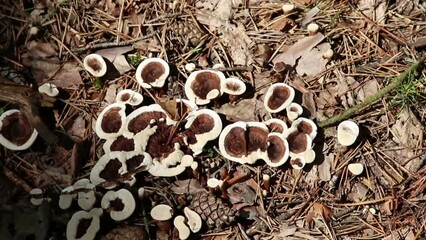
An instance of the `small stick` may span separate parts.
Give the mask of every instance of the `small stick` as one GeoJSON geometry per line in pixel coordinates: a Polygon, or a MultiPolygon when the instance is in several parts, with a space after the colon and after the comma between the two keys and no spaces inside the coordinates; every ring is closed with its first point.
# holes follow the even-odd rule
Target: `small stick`
{"type": "Polygon", "coordinates": [[[136,42],[150,38],[155,35],[152,33],[145,36],[129,40],[125,41],[117,42],[107,42],[96,44],[89,44],[84,47],[74,48],[71,49],[72,52],[82,52],[88,50],[93,50],[98,49],[115,47],[124,46],[130,45],[136,42]]]}
{"type": "Polygon", "coordinates": [[[422,56],[420,59],[401,74],[394,78],[394,80],[388,85],[373,95],[367,98],[361,103],[352,107],[337,115],[328,119],[318,122],[318,126],[323,128],[326,127],[331,126],[348,118],[352,116],[357,113],[364,108],[370,105],[374,102],[383,97],[395,89],[411,76],[424,67],[423,63],[426,61],[426,56],[422,56]]]}

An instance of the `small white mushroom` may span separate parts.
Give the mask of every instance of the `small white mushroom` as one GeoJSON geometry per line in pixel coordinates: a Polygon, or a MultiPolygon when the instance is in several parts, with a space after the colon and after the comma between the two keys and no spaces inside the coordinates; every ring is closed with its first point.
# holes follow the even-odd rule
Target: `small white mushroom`
{"type": "Polygon", "coordinates": [[[186,224],[185,223],[185,217],[179,215],[179,216],[176,217],[173,222],[174,226],[175,226],[179,233],[179,239],[183,240],[187,239],[190,235],[190,230],[186,224]]]}
{"type": "Polygon", "coordinates": [[[52,97],[56,97],[59,93],[59,91],[57,87],[53,84],[49,83],[45,83],[38,87],[38,91],[52,97]]]}
{"type": "Polygon", "coordinates": [[[89,72],[92,76],[99,77],[101,77],[105,75],[107,71],[107,66],[105,61],[101,55],[97,54],[93,53],[95,54],[90,54],[85,57],[83,61],[83,66],[85,70],[89,72]]]}
{"type": "Polygon", "coordinates": [[[344,146],[349,146],[355,143],[355,142],[358,137],[359,133],[359,129],[358,125],[354,122],[350,120],[347,120],[340,123],[337,128],[337,139],[340,144],[344,146]]]}
{"type": "Polygon", "coordinates": [[[187,63],[185,66],[185,70],[188,70],[186,71],[191,72],[195,70],[196,66],[194,63],[187,63]]]}
{"type": "Polygon", "coordinates": [[[350,163],[352,164],[348,164],[348,170],[353,174],[357,176],[361,174],[364,170],[364,168],[363,164],[359,163],[350,163]]]}
{"type": "Polygon", "coordinates": [[[73,199],[77,197],[77,193],[75,193],[75,190],[73,186],[68,186],[70,187],[65,188],[61,191],[61,195],[60,195],[58,204],[60,208],[64,210],[69,208],[71,206],[73,199]]]}
{"type": "Polygon", "coordinates": [[[237,78],[232,77],[230,78],[225,79],[222,84],[222,91],[230,95],[239,95],[243,94],[246,90],[246,86],[244,82],[237,78]]]}
{"type": "Polygon", "coordinates": [[[303,113],[303,109],[302,106],[297,103],[293,102],[286,108],[286,110],[288,119],[293,122],[295,120],[303,113]]]}
{"type": "Polygon", "coordinates": [[[169,206],[164,204],[159,204],[152,208],[150,214],[153,219],[159,221],[165,221],[171,219],[174,213],[173,209],[169,206]]]}
{"type": "Polygon", "coordinates": [[[310,36],[311,35],[316,35],[314,34],[318,33],[319,29],[319,25],[315,23],[311,23],[307,26],[307,30],[310,36]]]}
{"type": "Polygon", "coordinates": [[[135,106],[140,105],[143,101],[143,95],[130,89],[124,89],[124,90],[119,91],[116,97],[116,102],[119,103],[130,104],[128,105],[135,106]]]}
{"type": "Polygon", "coordinates": [[[166,61],[162,59],[158,58],[148,58],[141,62],[137,68],[136,73],[136,79],[139,84],[144,88],[150,89],[152,87],[156,88],[160,88],[164,86],[166,80],[170,72],[170,68],[166,61]]]}
{"type": "Polygon", "coordinates": [[[282,5],[282,9],[284,13],[284,14],[288,14],[294,11],[296,7],[295,6],[295,5],[290,3],[286,3],[282,5]]]}
{"type": "Polygon", "coordinates": [[[296,156],[290,159],[290,163],[293,168],[297,170],[303,169],[304,165],[305,167],[306,162],[304,157],[302,156],[296,156]]]}
{"type": "Polygon", "coordinates": [[[323,55],[323,58],[328,59],[326,60],[331,60],[334,54],[334,51],[332,49],[328,49],[323,55]]]}
{"type": "Polygon", "coordinates": [[[208,187],[213,189],[219,187],[221,187],[223,184],[224,183],[223,180],[220,180],[216,178],[209,178],[207,181],[207,185],[208,187]]]}
{"type": "Polygon", "coordinates": [[[43,191],[41,189],[37,188],[30,190],[30,194],[31,196],[30,201],[33,205],[38,206],[42,204],[43,200],[43,191]]]}
{"type": "Polygon", "coordinates": [[[187,224],[192,232],[196,233],[201,230],[202,224],[202,220],[199,214],[196,212],[187,207],[184,208],[184,213],[186,217],[188,220],[187,224]]]}

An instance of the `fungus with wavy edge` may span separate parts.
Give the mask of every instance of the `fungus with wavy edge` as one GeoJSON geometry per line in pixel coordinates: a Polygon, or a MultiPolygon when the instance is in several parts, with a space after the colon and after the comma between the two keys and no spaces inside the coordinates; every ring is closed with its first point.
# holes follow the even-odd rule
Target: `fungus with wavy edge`
{"type": "Polygon", "coordinates": [[[150,167],[148,171],[151,175],[155,176],[164,177],[171,177],[176,176],[180,174],[185,171],[186,167],[190,167],[193,162],[193,157],[189,155],[185,155],[179,148],[179,144],[176,142],[174,152],[170,153],[167,157],[161,160],[153,159],[153,163],[151,167],[150,167]]]}
{"type": "Polygon", "coordinates": [[[163,87],[168,76],[170,72],[170,68],[167,62],[162,59],[158,58],[147,58],[139,64],[136,70],[136,79],[139,84],[144,88],[149,89],[153,87],[155,88],[159,88],[163,87]]]}
{"type": "Polygon", "coordinates": [[[106,139],[115,138],[121,135],[124,129],[126,123],[125,104],[118,103],[114,103],[104,108],[98,117],[96,121],[95,127],[95,131],[99,138],[106,139]]]}
{"type": "Polygon", "coordinates": [[[45,83],[38,87],[38,92],[45,94],[48,96],[52,97],[56,97],[59,93],[59,91],[57,87],[53,84],[49,83],[45,83]]]}
{"type": "Polygon", "coordinates": [[[202,153],[204,147],[207,142],[216,139],[220,134],[222,130],[222,123],[221,119],[218,114],[214,111],[209,109],[201,109],[194,112],[188,116],[185,126],[186,131],[185,132],[186,137],[184,139],[192,151],[194,156],[202,153]]]}
{"type": "Polygon", "coordinates": [[[237,78],[233,77],[229,78],[227,78],[223,81],[222,86],[222,91],[230,95],[242,95],[246,90],[246,86],[244,82],[237,78]]]}
{"type": "Polygon", "coordinates": [[[136,106],[141,104],[143,101],[143,95],[130,89],[125,89],[118,92],[116,98],[116,102],[119,103],[127,104],[132,106],[136,106]]]}
{"type": "Polygon", "coordinates": [[[283,134],[288,128],[286,123],[282,120],[277,118],[272,118],[264,122],[264,123],[268,128],[271,133],[274,132],[283,134]]]}
{"type": "Polygon", "coordinates": [[[265,94],[264,101],[264,105],[267,111],[271,113],[277,113],[285,109],[294,100],[295,94],[295,90],[290,86],[284,83],[275,83],[270,86],[265,94]]]}
{"type": "Polygon", "coordinates": [[[141,144],[133,138],[127,138],[121,135],[116,138],[114,138],[106,139],[105,144],[104,142],[103,147],[104,153],[115,152],[127,152],[138,151],[142,151],[141,144]]]}
{"type": "Polygon", "coordinates": [[[196,233],[200,231],[202,226],[202,220],[200,215],[196,212],[187,207],[185,207],[184,210],[184,214],[188,221],[187,222],[188,225],[190,229],[193,233],[196,233]]]}
{"type": "Polygon", "coordinates": [[[213,99],[220,97],[223,93],[222,85],[225,80],[225,76],[222,72],[213,70],[199,70],[191,73],[188,77],[185,84],[185,93],[188,99],[198,105],[205,105],[209,103],[213,99]]]}
{"type": "Polygon", "coordinates": [[[189,228],[185,223],[185,217],[180,215],[176,217],[175,218],[173,222],[174,225],[178,231],[179,235],[179,239],[183,240],[188,239],[191,233],[190,229],[189,228]]]}
{"type": "Polygon", "coordinates": [[[355,143],[358,137],[359,133],[359,128],[357,124],[353,121],[349,120],[345,120],[338,125],[337,130],[337,139],[340,144],[344,146],[349,146],[355,143]]]}
{"type": "Polygon", "coordinates": [[[107,65],[105,61],[101,55],[94,53],[86,56],[83,60],[83,66],[85,70],[89,72],[92,76],[97,77],[101,77],[105,75],[107,71],[107,65]]]}
{"type": "Polygon", "coordinates": [[[269,131],[265,124],[257,122],[236,122],[225,127],[219,137],[219,149],[223,157],[236,162],[243,164],[247,163],[251,164],[255,163],[259,159],[267,159],[267,143],[269,131]]]}
{"type": "Polygon", "coordinates": [[[282,165],[288,160],[289,154],[289,148],[287,140],[284,138],[282,134],[278,133],[271,133],[268,135],[267,144],[267,156],[264,160],[267,164],[268,165],[272,167],[278,167],[282,165]]]}
{"type": "Polygon", "coordinates": [[[33,144],[36,139],[38,135],[37,131],[31,124],[26,116],[17,109],[12,109],[4,112],[0,117],[0,144],[6,148],[12,150],[24,150],[29,148],[33,144]]]}
{"type": "Polygon", "coordinates": [[[290,159],[290,164],[294,169],[298,170],[303,169],[304,165],[305,167],[306,161],[303,156],[295,156],[290,159]]]}
{"type": "Polygon", "coordinates": [[[32,205],[37,206],[41,205],[44,199],[43,198],[43,191],[39,188],[34,188],[29,192],[31,197],[30,200],[31,204],[34,204],[32,205]]]}
{"type": "Polygon", "coordinates": [[[291,127],[285,132],[283,136],[287,139],[289,145],[290,153],[290,157],[294,156],[299,155],[307,150],[312,148],[312,139],[309,134],[308,134],[298,131],[298,129],[294,127],[291,127]]]}
{"type": "Polygon", "coordinates": [[[70,208],[72,204],[72,202],[77,196],[77,194],[73,186],[69,186],[69,187],[64,188],[61,192],[58,203],[59,207],[64,210],[70,208]]]}
{"type": "Polygon", "coordinates": [[[301,105],[297,103],[293,102],[288,106],[287,105],[286,111],[288,119],[292,122],[298,118],[303,112],[303,109],[301,105]]]}
{"type": "Polygon", "coordinates": [[[115,187],[118,183],[117,181],[121,178],[123,174],[127,173],[126,158],[124,154],[120,152],[111,152],[103,155],[96,163],[93,167],[90,173],[90,180],[92,184],[97,185],[103,184],[102,186],[107,189],[111,189],[115,187]]]}
{"type": "Polygon", "coordinates": [[[174,212],[173,208],[168,205],[164,204],[158,204],[152,208],[150,214],[153,219],[159,221],[165,221],[169,220],[173,217],[174,213],[174,212]]]}
{"type": "Polygon", "coordinates": [[[66,236],[67,240],[94,240],[97,234],[100,229],[100,217],[103,213],[102,209],[98,208],[94,208],[89,212],[82,210],[77,212],[73,214],[67,225],[66,232],[66,236]]]}
{"type": "Polygon", "coordinates": [[[92,209],[96,201],[96,198],[95,185],[91,183],[89,179],[87,179],[83,178],[75,182],[73,185],[74,190],[77,192],[77,202],[80,207],[84,210],[88,210],[92,209]]]}
{"type": "Polygon", "coordinates": [[[135,209],[136,205],[135,199],[129,190],[125,189],[121,189],[117,191],[109,191],[102,197],[101,204],[102,208],[109,212],[111,219],[117,221],[121,221],[126,219],[132,215],[135,209]]]}
{"type": "Polygon", "coordinates": [[[309,135],[313,141],[315,138],[317,134],[317,125],[311,120],[307,118],[300,117],[293,122],[291,127],[293,128],[297,128],[298,131],[309,135]]]}

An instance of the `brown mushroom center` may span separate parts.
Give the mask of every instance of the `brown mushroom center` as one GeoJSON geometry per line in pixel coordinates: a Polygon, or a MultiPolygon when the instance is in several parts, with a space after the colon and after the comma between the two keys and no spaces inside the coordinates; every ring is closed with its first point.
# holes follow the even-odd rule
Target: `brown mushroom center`
{"type": "Polygon", "coordinates": [[[309,123],[305,121],[301,121],[297,126],[298,131],[309,135],[310,134],[313,132],[313,127],[309,123]]]}
{"type": "Polygon", "coordinates": [[[210,92],[215,89],[219,90],[220,92],[220,78],[217,73],[209,72],[202,72],[197,74],[194,81],[192,82],[191,87],[196,96],[197,96],[202,99],[206,99],[209,92],[210,92]]]}
{"type": "Polygon", "coordinates": [[[119,107],[112,107],[104,114],[101,123],[102,130],[106,133],[117,133],[120,129],[122,125],[122,123],[121,116],[119,112],[122,109],[119,107]]]}
{"type": "Polygon", "coordinates": [[[123,210],[125,206],[122,200],[123,199],[117,198],[111,201],[110,202],[110,208],[115,211],[121,211],[123,210]]]}
{"type": "Polygon", "coordinates": [[[307,148],[307,140],[308,142],[307,136],[306,134],[296,131],[292,133],[287,137],[288,144],[289,142],[289,147],[290,151],[297,154],[300,153],[304,152],[307,148]]]}
{"type": "Polygon", "coordinates": [[[225,137],[224,140],[224,146],[227,153],[228,154],[233,157],[237,157],[239,158],[245,155],[246,155],[246,144],[247,146],[246,140],[245,131],[243,128],[239,127],[233,127],[225,137]]]}
{"type": "Polygon", "coordinates": [[[79,239],[84,236],[87,232],[93,220],[93,218],[81,218],[78,223],[76,232],[75,237],[77,239],[79,239]]]}
{"type": "Polygon", "coordinates": [[[292,107],[291,106],[290,111],[293,112],[297,113],[298,112],[298,108],[294,107],[292,107]]]}
{"type": "Polygon", "coordinates": [[[259,149],[263,152],[267,150],[267,140],[268,130],[262,128],[256,127],[248,127],[247,130],[247,134],[249,141],[248,139],[247,152],[250,153],[256,151],[259,149]]]}
{"type": "Polygon", "coordinates": [[[277,109],[280,107],[289,99],[290,95],[290,90],[286,87],[282,86],[278,86],[274,88],[272,93],[267,103],[269,108],[273,110],[277,109]]]}
{"type": "Polygon", "coordinates": [[[175,151],[174,147],[174,143],[179,139],[170,135],[173,134],[174,126],[167,125],[165,122],[159,122],[155,133],[149,137],[148,142],[146,148],[146,152],[150,154],[153,159],[160,161],[168,156],[175,151]]]}
{"type": "Polygon", "coordinates": [[[239,84],[233,82],[230,82],[226,83],[226,88],[234,92],[237,92],[241,88],[239,84]]]}
{"type": "Polygon", "coordinates": [[[110,147],[110,151],[134,151],[134,139],[128,139],[122,136],[117,137],[112,143],[110,147]]]}
{"type": "Polygon", "coordinates": [[[137,155],[132,157],[126,161],[127,169],[130,172],[136,172],[140,168],[142,163],[143,163],[145,157],[143,156],[145,155],[137,155]]]}
{"type": "Polygon", "coordinates": [[[128,128],[129,131],[136,134],[137,133],[147,128],[150,124],[151,120],[153,120],[156,122],[163,118],[164,120],[167,116],[163,112],[159,112],[154,111],[150,112],[144,112],[133,118],[129,121],[128,128]]]}
{"type": "Polygon", "coordinates": [[[99,59],[93,58],[89,58],[87,61],[88,66],[93,69],[93,70],[98,72],[99,71],[102,69],[102,65],[101,64],[98,60],[99,59]]]}
{"type": "Polygon", "coordinates": [[[279,162],[284,156],[286,150],[285,145],[281,138],[280,138],[276,136],[270,136],[268,139],[269,147],[268,145],[267,153],[270,160],[273,163],[279,162]]]}
{"type": "Polygon", "coordinates": [[[277,123],[271,123],[267,126],[270,132],[283,133],[284,129],[285,128],[281,127],[283,126],[277,123]]]}
{"type": "Polygon", "coordinates": [[[120,175],[119,170],[122,166],[122,163],[117,159],[110,159],[103,169],[99,174],[99,176],[107,181],[115,181],[121,177],[121,173],[120,175]]]}
{"type": "Polygon", "coordinates": [[[33,133],[34,129],[29,122],[25,115],[19,112],[15,112],[10,115],[5,117],[2,122],[2,126],[0,130],[0,134],[1,134],[8,140],[14,144],[20,146],[26,143],[33,133]]]}
{"type": "Polygon", "coordinates": [[[148,83],[152,83],[154,82],[162,76],[165,72],[165,68],[161,63],[157,62],[150,62],[144,67],[141,73],[141,76],[144,82],[148,83]]]}
{"type": "Polygon", "coordinates": [[[303,163],[301,159],[299,158],[295,158],[290,160],[290,164],[293,165],[298,166],[299,168],[303,167],[303,163]]]}
{"type": "Polygon", "coordinates": [[[197,135],[209,132],[214,128],[215,123],[213,118],[207,114],[201,114],[196,117],[188,130],[189,133],[190,131],[190,134],[188,134],[188,143],[191,144],[195,144],[196,140],[195,135],[197,135]]]}
{"type": "Polygon", "coordinates": [[[129,93],[125,93],[121,95],[121,101],[125,102],[129,100],[131,98],[131,94],[129,93]]]}

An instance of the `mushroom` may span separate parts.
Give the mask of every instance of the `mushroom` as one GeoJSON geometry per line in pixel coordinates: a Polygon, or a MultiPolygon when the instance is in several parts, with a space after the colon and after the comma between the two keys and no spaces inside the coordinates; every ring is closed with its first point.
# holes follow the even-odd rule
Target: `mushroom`
{"type": "Polygon", "coordinates": [[[284,14],[288,14],[294,11],[296,7],[295,6],[295,5],[290,3],[286,3],[282,5],[282,9],[284,13],[284,14]]]}
{"type": "Polygon", "coordinates": [[[153,159],[153,165],[149,168],[148,172],[154,176],[169,177],[176,176],[184,172],[186,167],[190,167],[193,162],[193,157],[189,155],[185,155],[179,148],[179,143],[175,143],[174,152],[170,153],[167,157],[161,160],[153,159]]]}
{"type": "Polygon", "coordinates": [[[363,164],[359,163],[350,163],[352,164],[348,164],[348,169],[352,174],[357,176],[362,174],[363,170],[364,172],[364,168],[363,164]]]}
{"type": "Polygon", "coordinates": [[[268,135],[267,142],[267,156],[264,160],[269,166],[273,167],[277,167],[283,165],[287,160],[289,156],[289,148],[287,140],[284,138],[282,134],[278,133],[271,133],[268,135]]]}
{"type": "Polygon", "coordinates": [[[289,145],[290,153],[290,157],[294,157],[294,156],[302,154],[307,150],[312,148],[312,139],[309,134],[307,134],[303,132],[298,131],[298,129],[294,127],[290,127],[284,134],[284,136],[287,140],[289,145]]]}
{"type": "Polygon", "coordinates": [[[84,210],[88,210],[92,209],[96,201],[96,198],[95,185],[89,182],[91,181],[88,179],[83,178],[74,183],[73,187],[74,189],[77,193],[77,202],[80,207],[84,210]]]}
{"type": "Polygon", "coordinates": [[[132,106],[136,106],[141,104],[143,101],[143,95],[130,89],[125,89],[118,92],[118,93],[116,97],[116,102],[119,103],[128,104],[132,106]]]}
{"type": "Polygon", "coordinates": [[[311,120],[307,118],[301,118],[303,117],[299,118],[292,123],[292,128],[297,128],[298,131],[302,133],[308,134],[312,140],[316,137],[317,133],[317,125],[311,120]]]}
{"type": "Polygon", "coordinates": [[[292,122],[298,118],[303,112],[303,110],[302,106],[297,103],[293,102],[286,108],[286,110],[288,119],[292,122]]]}
{"type": "Polygon", "coordinates": [[[185,68],[186,71],[191,72],[195,70],[196,69],[196,65],[193,63],[187,63],[184,68],[185,68]]]}
{"type": "Polygon", "coordinates": [[[268,128],[270,132],[274,132],[283,134],[288,129],[287,125],[283,120],[276,118],[272,118],[264,122],[265,124],[268,128]]]}
{"type": "Polygon", "coordinates": [[[205,105],[211,102],[209,101],[216,98],[222,95],[223,92],[222,85],[225,80],[225,76],[222,72],[213,70],[198,70],[200,71],[195,71],[190,74],[186,81],[185,86],[185,93],[189,100],[199,105],[205,105]]]}
{"type": "Polygon", "coordinates": [[[107,66],[105,61],[101,55],[94,53],[86,56],[83,61],[83,66],[85,70],[89,72],[92,76],[99,77],[101,77],[105,75],[107,70],[107,66]]]}
{"type": "Polygon", "coordinates": [[[328,60],[331,60],[333,58],[334,52],[332,49],[328,49],[323,55],[323,59],[324,58],[328,60]]]}
{"type": "Polygon", "coordinates": [[[293,88],[286,84],[282,83],[275,83],[270,86],[265,94],[264,103],[264,105],[267,111],[271,113],[277,113],[285,109],[293,100],[295,96],[295,92],[293,88]]]}
{"type": "Polygon", "coordinates": [[[179,239],[183,240],[187,239],[190,235],[190,230],[186,224],[185,223],[185,217],[184,217],[180,215],[176,217],[173,222],[174,225],[178,231],[179,235],[179,239]]]}
{"type": "Polygon", "coordinates": [[[99,138],[106,139],[111,138],[115,138],[121,135],[123,131],[124,127],[126,123],[125,104],[119,103],[113,103],[105,108],[97,118],[95,127],[95,131],[99,138]]]}
{"type": "Polygon", "coordinates": [[[163,221],[170,220],[173,216],[174,213],[173,208],[170,207],[170,206],[163,204],[159,204],[155,206],[154,206],[151,211],[150,214],[153,219],[159,221],[163,221]]]}
{"type": "Polygon", "coordinates": [[[116,138],[114,138],[106,139],[105,143],[103,145],[103,149],[105,153],[114,152],[121,152],[142,151],[141,146],[138,141],[137,141],[133,138],[128,138],[121,135],[116,138]]]}
{"type": "Polygon", "coordinates": [[[132,194],[126,189],[121,189],[117,191],[108,191],[103,197],[101,201],[101,205],[103,209],[107,210],[110,214],[111,218],[116,221],[121,221],[126,219],[131,216],[135,209],[136,203],[134,198],[132,194]]]}
{"type": "Polygon", "coordinates": [[[102,214],[102,209],[95,208],[88,212],[84,211],[84,210],[74,213],[67,225],[66,232],[66,236],[67,240],[91,240],[95,239],[97,233],[100,229],[100,217],[102,214]]]}
{"type": "Polygon", "coordinates": [[[115,187],[118,183],[117,181],[121,178],[123,174],[127,173],[127,167],[125,163],[126,159],[125,155],[120,152],[111,152],[103,155],[94,166],[91,171],[90,176],[90,180],[92,184],[97,185],[103,184],[106,189],[110,189],[115,187]]]}
{"type": "Polygon", "coordinates": [[[149,89],[153,87],[156,88],[160,88],[164,86],[166,78],[168,77],[170,72],[170,68],[168,64],[163,59],[157,58],[148,58],[141,62],[137,68],[136,73],[136,79],[139,84],[144,88],[149,89]]]}
{"type": "Polygon", "coordinates": [[[72,203],[73,199],[77,197],[77,193],[75,193],[75,190],[73,186],[69,186],[69,187],[63,189],[59,197],[59,201],[58,204],[60,208],[64,210],[70,208],[72,203]]]}
{"type": "Polygon", "coordinates": [[[243,94],[246,90],[246,86],[244,82],[237,78],[233,78],[227,78],[223,81],[222,86],[222,91],[230,95],[239,95],[243,94]]]}
{"type": "Polygon", "coordinates": [[[216,178],[209,178],[207,181],[207,185],[208,187],[213,189],[222,187],[224,183],[224,181],[222,180],[220,180],[216,178]]]}
{"type": "Polygon", "coordinates": [[[52,97],[56,97],[59,93],[59,91],[57,87],[53,84],[49,83],[45,83],[38,87],[38,92],[45,94],[48,96],[52,97]]]}
{"type": "Polygon", "coordinates": [[[37,131],[31,124],[25,115],[16,109],[12,109],[4,112],[0,117],[0,144],[8,149],[13,150],[24,150],[28,148],[33,144],[36,139],[38,135],[37,131]]]}
{"type": "Polygon", "coordinates": [[[319,25],[315,23],[310,23],[309,25],[308,23],[307,30],[310,36],[317,34],[315,33],[318,33],[319,29],[319,25]]]}
{"type": "Polygon", "coordinates": [[[190,229],[193,233],[196,233],[200,231],[202,226],[202,220],[199,214],[196,212],[187,207],[185,207],[184,210],[184,214],[188,220],[187,223],[190,229]]]}
{"type": "Polygon", "coordinates": [[[357,140],[359,133],[359,128],[357,124],[353,121],[349,120],[347,120],[340,123],[337,128],[337,139],[340,144],[344,146],[349,146],[353,144],[357,140]]]}
{"type": "Polygon", "coordinates": [[[306,162],[303,156],[296,156],[290,159],[290,163],[293,168],[297,170],[303,169],[304,165],[305,167],[306,162]]]}
{"type": "Polygon", "coordinates": [[[186,137],[184,139],[192,151],[194,156],[200,154],[203,150],[203,148],[207,142],[217,138],[220,134],[222,130],[222,122],[219,116],[215,111],[208,109],[203,109],[195,111],[187,118],[187,122],[185,125],[186,130],[185,133],[186,137]]]}
{"type": "Polygon", "coordinates": [[[42,204],[43,200],[43,191],[41,189],[37,188],[33,189],[29,192],[31,196],[30,201],[32,205],[38,206],[42,204]]]}

